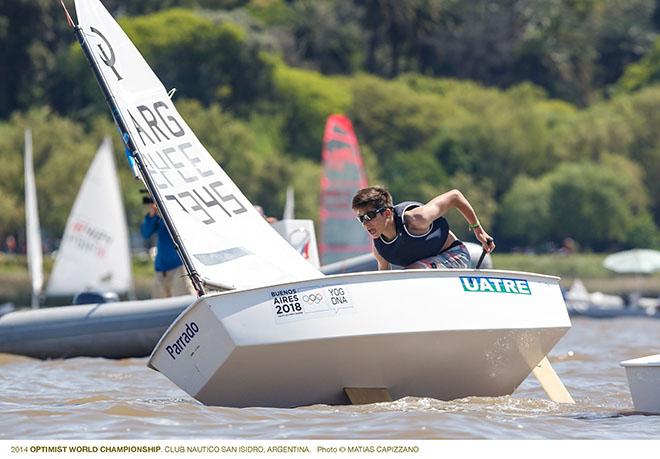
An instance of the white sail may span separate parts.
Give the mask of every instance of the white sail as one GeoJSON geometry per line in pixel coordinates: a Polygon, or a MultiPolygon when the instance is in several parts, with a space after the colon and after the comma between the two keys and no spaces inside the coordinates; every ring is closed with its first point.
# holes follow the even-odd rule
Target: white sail
{"type": "Polygon", "coordinates": [[[301,257],[270,226],[257,212],[233,182],[205,149],[176,110],[164,87],[127,36],[98,0],[75,0],[79,25],[106,87],[113,99],[118,113],[145,164],[147,173],[156,186],[156,192],[167,212],[200,280],[207,285],[234,288],[266,285],[278,282],[315,278],[323,275],[301,257]]]}
{"type": "Polygon", "coordinates": [[[32,294],[31,305],[34,309],[39,307],[39,297],[41,293],[43,284],[43,260],[42,249],[35,180],[33,164],[33,150],[31,130],[26,128],[25,135],[25,150],[24,165],[25,187],[26,227],[27,260],[31,283],[32,294]]]}
{"type": "Polygon", "coordinates": [[[288,186],[286,192],[286,198],[285,205],[283,213],[283,220],[293,220],[295,212],[295,197],[294,190],[293,186],[288,186]]]}
{"type": "Polygon", "coordinates": [[[94,159],[85,177],[68,219],[53,269],[45,293],[50,296],[73,295],[81,291],[92,289],[110,290],[120,294],[129,292],[132,286],[129,240],[127,224],[114,162],[110,138],[105,138],[98,150],[94,159]]]}

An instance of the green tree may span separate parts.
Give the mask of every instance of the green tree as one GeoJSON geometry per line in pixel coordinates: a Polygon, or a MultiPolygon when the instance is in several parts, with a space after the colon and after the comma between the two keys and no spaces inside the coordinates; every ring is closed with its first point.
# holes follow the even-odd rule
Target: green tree
{"type": "Polygon", "coordinates": [[[550,194],[551,186],[548,179],[535,179],[522,175],[515,178],[511,187],[502,197],[497,216],[497,222],[494,234],[501,243],[503,247],[516,245],[529,246],[537,246],[551,238],[551,231],[552,217],[550,211],[550,194]]]}
{"type": "Polygon", "coordinates": [[[344,73],[352,73],[358,69],[361,64],[365,40],[363,31],[359,23],[362,11],[354,5],[351,0],[338,0],[319,2],[311,0],[304,0],[294,3],[292,8],[291,31],[296,55],[288,57],[287,62],[298,65],[307,63],[318,70],[325,74],[344,73]]]}
{"type": "Polygon", "coordinates": [[[419,150],[414,152],[400,152],[384,163],[382,167],[383,178],[393,196],[400,201],[407,200],[414,200],[426,202],[446,190],[448,180],[448,176],[436,159],[419,150]]]}
{"type": "Polygon", "coordinates": [[[322,146],[323,130],[327,116],[334,113],[346,113],[351,101],[351,96],[349,82],[343,77],[326,77],[312,71],[292,68],[282,64],[277,64],[275,73],[276,95],[276,105],[269,110],[283,116],[284,122],[283,128],[286,140],[286,151],[294,155],[319,161],[322,146]]]}
{"type": "Polygon", "coordinates": [[[216,23],[190,10],[174,9],[146,16],[122,20],[121,25],[146,59],[151,62],[155,72],[168,88],[176,87],[188,98],[194,98],[205,104],[217,101],[233,111],[238,111],[254,103],[266,94],[271,93],[272,68],[268,61],[261,56],[258,46],[251,42],[239,26],[229,23],[216,23]]]}
{"type": "Polygon", "coordinates": [[[547,89],[552,96],[568,100],[583,106],[587,105],[593,100],[597,89],[616,80],[627,63],[637,59],[648,49],[653,34],[650,19],[653,5],[651,0],[608,0],[595,2],[590,0],[550,0],[528,3],[525,8],[526,26],[515,66],[518,79],[529,80],[547,89]]]}
{"type": "MultiPolygon", "coordinates": [[[[272,94],[273,67],[268,58],[261,52],[260,44],[252,41],[238,24],[224,21],[224,17],[216,16],[212,19],[191,10],[173,9],[138,17],[127,17],[120,19],[119,23],[153,69],[166,88],[177,88],[179,97],[194,98],[207,105],[216,102],[235,113],[246,115],[253,105],[272,94]]],[[[61,112],[69,113],[77,111],[80,116],[99,110],[99,90],[77,44],[72,44],[69,53],[61,57],[64,63],[55,79],[57,83],[55,105],[61,112]]]]}
{"type": "MultiPolygon", "coordinates": [[[[496,237],[493,233],[494,216],[496,215],[498,206],[494,198],[494,187],[492,181],[487,179],[476,180],[475,178],[463,173],[458,173],[449,178],[446,190],[439,190],[436,194],[455,188],[461,191],[471,204],[484,228],[491,234],[496,237]]],[[[468,229],[468,225],[463,215],[453,208],[446,216],[450,225],[452,231],[460,238],[467,241],[477,241],[468,229]]]]}
{"type": "Polygon", "coordinates": [[[614,109],[620,111],[619,107],[624,106],[630,107],[627,120],[633,131],[633,136],[627,156],[639,165],[644,175],[644,181],[647,192],[651,199],[650,206],[656,225],[660,225],[660,132],[657,128],[660,122],[660,114],[657,107],[660,102],[660,86],[654,86],[642,90],[627,97],[618,98],[613,101],[614,109]]]}
{"type": "Polygon", "coordinates": [[[374,151],[379,161],[386,162],[399,151],[412,151],[417,149],[436,132],[443,122],[450,119],[461,110],[457,105],[439,95],[423,91],[417,91],[398,81],[387,81],[373,77],[362,75],[352,81],[353,99],[350,112],[356,129],[365,141],[374,151]]]}
{"type": "Polygon", "coordinates": [[[198,101],[188,100],[177,104],[180,112],[202,143],[213,157],[252,203],[261,205],[268,214],[277,216],[282,214],[287,186],[292,184],[297,192],[296,211],[299,217],[314,218],[318,204],[318,192],[320,181],[320,167],[317,162],[312,162],[285,154],[277,146],[283,143],[277,128],[283,121],[266,117],[257,117],[248,122],[234,117],[215,104],[205,109],[198,101]]]}
{"type": "Polygon", "coordinates": [[[551,184],[550,196],[551,232],[552,239],[558,241],[568,237],[575,239],[582,245],[597,250],[603,250],[614,244],[619,244],[625,241],[627,232],[635,216],[635,209],[642,209],[645,196],[632,196],[626,193],[631,184],[629,178],[603,165],[584,163],[582,164],[562,164],[547,177],[551,184]]]}
{"type": "Polygon", "coordinates": [[[632,64],[625,68],[625,71],[617,83],[618,88],[625,91],[634,91],[660,81],[660,38],[657,38],[651,50],[644,57],[641,61],[632,64]]]}
{"type": "Polygon", "coordinates": [[[202,8],[214,10],[221,9],[233,9],[247,4],[249,0],[142,0],[138,1],[130,0],[104,0],[104,6],[114,15],[144,15],[168,9],[180,7],[185,8],[202,8]]]}
{"type": "Polygon", "coordinates": [[[493,182],[495,195],[499,197],[508,189],[516,176],[522,173],[539,176],[555,167],[559,159],[552,147],[560,120],[570,116],[576,110],[567,103],[547,100],[540,88],[529,85],[520,85],[505,91],[484,88],[474,84],[459,82],[443,86],[444,105],[459,107],[454,114],[438,122],[437,127],[423,148],[435,156],[450,173],[461,172],[471,175],[480,180],[486,179],[493,182]]]}
{"type": "Polygon", "coordinates": [[[633,220],[629,226],[628,230],[625,237],[625,245],[629,248],[643,248],[660,249],[660,232],[649,213],[644,213],[633,220]]]}
{"type": "Polygon", "coordinates": [[[65,49],[73,38],[63,17],[60,3],[47,0],[0,0],[0,76],[0,119],[6,118],[16,110],[28,110],[31,106],[47,103],[51,86],[49,80],[60,63],[57,57],[59,51],[65,49]]]}
{"type": "Polygon", "coordinates": [[[24,192],[23,169],[24,130],[29,127],[32,131],[34,151],[34,167],[41,226],[47,240],[53,241],[60,238],[74,200],[85,173],[99,145],[101,137],[93,138],[83,130],[83,126],[54,114],[47,108],[34,109],[26,113],[15,113],[8,122],[1,125],[1,129],[4,135],[0,138],[0,156],[6,166],[0,175],[3,189],[18,206],[12,214],[19,217],[7,224],[3,231],[16,232],[24,236],[24,192]]]}

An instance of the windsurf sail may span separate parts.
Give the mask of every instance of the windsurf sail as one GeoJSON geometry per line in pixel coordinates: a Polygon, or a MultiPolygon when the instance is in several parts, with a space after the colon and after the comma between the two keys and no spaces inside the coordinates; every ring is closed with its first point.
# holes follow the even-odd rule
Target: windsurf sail
{"type": "Polygon", "coordinates": [[[51,275],[46,290],[46,295],[51,296],[73,295],[84,290],[97,289],[110,290],[119,294],[129,293],[133,289],[128,228],[115,166],[110,138],[106,137],[100,146],[84,179],[69,216],[51,275]]]}
{"type": "Polygon", "coordinates": [[[27,261],[31,284],[31,304],[32,308],[38,308],[43,285],[43,259],[36,189],[33,161],[33,152],[32,135],[30,129],[26,129],[24,136],[25,145],[24,158],[25,196],[27,261]]]}
{"type": "Polygon", "coordinates": [[[134,45],[112,17],[98,0],[75,0],[79,23],[74,30],[111,109],[115,121],[150,194],[156,203],[199,296],[209,288],[242,288],[273,284],[278,282],[317,278],[323,275],[306,261],[283,239],[275,232],[211,156],[179,114],[162,84],[134,45]]]}
{"type": "Polygon", "coordinates": [[[324,265],[371,252],[371,242],[368,235],[357,221],[351,207],[351,199],[358,190],[367,186],[367,179],[357,140],[351,121],[343,115],[331,115],[327,120],[324,133],[322,154],[323,170],[321,181],[320,235],[321,243],[319,249],[322,264],[324,265]]]}

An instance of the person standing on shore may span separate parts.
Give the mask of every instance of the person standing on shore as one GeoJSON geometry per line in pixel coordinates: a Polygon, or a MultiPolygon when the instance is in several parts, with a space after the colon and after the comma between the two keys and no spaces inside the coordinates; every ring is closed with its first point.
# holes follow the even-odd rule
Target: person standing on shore
{"type": "Polygon", "coordinates": [[[150,208],[141,225],[141,234],[145,239],[149,239],[155,234],[157,235],[156,252],[154,263],[155,272],[152,290],[152,298],[161,298],[196,294],[194,288],[183,266],[182,260],[177,252],[168,230],[162,219],[158,214],[157,206],[151,202],[150,208]]]}

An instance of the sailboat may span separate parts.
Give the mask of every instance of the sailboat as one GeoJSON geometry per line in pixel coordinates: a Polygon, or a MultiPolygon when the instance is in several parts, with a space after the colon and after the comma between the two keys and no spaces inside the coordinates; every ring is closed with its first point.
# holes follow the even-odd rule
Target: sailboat
{"type": "Polygon", "coordinates": [[[321,403],[331,404],[408,396],[420,396],[447,399],[469,396],[495,396],[512,393],[571,326],[556,277],[517,272],[458,270],[452,271],[422,270],[394,271],[325,276],[301,257],[257,212],[226,173],[216,163],[178,113],[164,87],[127,36],[98,0],[75,0],[79,23],[73,29],[102,89],[141,178],[161,212],[199,297],[172,323],[152,352],[148,364],[202,403],[211,405],[288,407],[321,403]],[[227,291],[213,293],[219,286],[227,291]]]}
{"type": "Polygon", "coordinates": [[[25,190],[26,220],[26,234],[27,256],[28,269],[30,277],[31,287],[31,306],[34,310],[39,307],[40,298],[43,286],[43,257],[36,189],[33,161],[33,147],[31,130],[26,128],[24,136],[25,141],[24,164],[25,190]]]}
{"type": "Polygon", "coordinates": [[[295,196],[293,186],[287,187],[285,206],[282,219],[271,224],[272,226],[297,252],[317,269],[320,267],[320,261],[313,219],[296,219],[294,215],[295,213],[295,196]]]}
{"type": "MultiPolygon", "coordinates": [[[[80,304],[10,312],[0,314],[0,352],[46,359],[80,357],[128,358],[148,356],[162,334],[177,316],[195,299],[192,295],[173,298],[115,302],[103,304],[80,304]]],[[[127,228],[109,139],[104,139],[87,173],[68,219],[64,235],[46,291],[47,295],[70,295],[89,288],[99,289],[104,288],[131,295],[132,285],[127,228]]],[[[28,261],[32,275],[33,307],[38,308],[42,282],[41,246],[32,163],[32,145],[30,132],[26,130],[26,210],[28,234],[28,261]]]]}
{"type": "Polygon", "coordinates": [[[335,114],[328,117],[324,131],[322,157],[323,173],[321,180],[320,205],[320,235],[321,243],[319,249],[322,264],[326,265],[343,260],[371,253],[371,242],[366,232],[355,221],[354,213],[351,207],[351,199],[358,190],[367,186],[367,179],[357,139],[351,121],[344,115],[335,114]]]}
{"type": "Polygon", "coordinates": [[[109,291],[120,295],[125,293],[134,298],[129,243],[128,228],[112,153],[111,141],[107,136],[101,144],[84,179],[66,224],[64,233],[45,293],[49,296],[72,296],[86,290],[109,291]]]}

